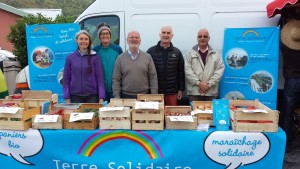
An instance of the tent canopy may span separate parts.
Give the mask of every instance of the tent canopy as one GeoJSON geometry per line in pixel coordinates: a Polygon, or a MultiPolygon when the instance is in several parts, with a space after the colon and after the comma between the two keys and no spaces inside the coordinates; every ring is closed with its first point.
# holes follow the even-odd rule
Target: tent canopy
{"type": "Polygon", "coordinates": [[[275,0],[273,1],[267,5],[266,10],[267,8],[267,15],[269,18],[273,17],[277,14],[280,14],[282,9],[285,7],[287,7],[295,5],[296,3],[300,6],[299,2],[300,2],[299,0],[275,0]]]}

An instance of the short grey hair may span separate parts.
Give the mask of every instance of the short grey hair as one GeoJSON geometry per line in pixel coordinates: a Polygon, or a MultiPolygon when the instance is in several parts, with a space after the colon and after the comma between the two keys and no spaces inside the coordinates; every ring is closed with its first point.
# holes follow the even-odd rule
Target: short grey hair
{"type": "Polygon", "coordinates": [[[75,36],[76,40],[77,39],[79,35],[84,34],[88,36],[91,41],[91,37],[89,33],[85,30],[81,30],[77,32],[75,36]]]}

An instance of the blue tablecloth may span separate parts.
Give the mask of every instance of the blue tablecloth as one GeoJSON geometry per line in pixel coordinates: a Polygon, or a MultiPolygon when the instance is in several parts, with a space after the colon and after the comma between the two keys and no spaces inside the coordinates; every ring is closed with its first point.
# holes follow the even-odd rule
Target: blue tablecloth
{"type": "Polygon", "coordinates": [[[283,165],[286,137],[284,131],[280,128],[278,133],[235,133],[231,131],[222,132],[211,129],[207,132],[180,130],[148,131],[120,130],[36,130],[30,129],[26,132],[18,131],[0,130],[0,153],[1,169],[219,169],[229,168],[252,169],[281,169],[283,165]]]}

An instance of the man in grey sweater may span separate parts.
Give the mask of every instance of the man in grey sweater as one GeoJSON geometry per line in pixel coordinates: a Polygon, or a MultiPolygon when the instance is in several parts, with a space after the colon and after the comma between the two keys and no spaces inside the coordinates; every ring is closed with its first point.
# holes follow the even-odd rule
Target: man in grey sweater
{"type": "Polygon", "coordinates": [[[146,93],[157,94],[158,92],[158,85],[156,69],[153,60],[149,54],[139,49],[140,43],[141,42],[140,35],[138,31],[129,31],[127,38],[127,42],[129,46],[129,50],[126,51],[120,55],[118,57],[115,64],[112,79],[112,84],[113,94],[115,98],[136,98],[138,94],[148,94],[146,93]]]}

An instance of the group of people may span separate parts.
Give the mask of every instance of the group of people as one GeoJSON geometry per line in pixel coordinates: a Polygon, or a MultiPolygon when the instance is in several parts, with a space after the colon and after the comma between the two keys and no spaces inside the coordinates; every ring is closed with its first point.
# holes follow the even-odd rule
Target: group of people
{"type": "Polygon", "coordinates": [[[186,86],[190,101],[210,101],[219,96],[219,84],[225,68],[221,55],[208,44],[210,39],[208,30],[204,28],[199,30],[197,34],[197,44],[184,57],[179,49],[174,46],[171,41],[174,35],[170,25],[162,26],[159,35],[160,39],[158,43],[145,51],[140,50],[141,39],[140,34],[137,30],[130,31],[127,36],[127,42],[129,49],[123,52],[120,46],[110,43],[111,35],[110,26],[105,23],[100,23],[97,27],[97,33],[100,40],[100,45],[96,46],[92,49],[92,45],[91,38],[88,32],[84,30],[79,31],[76,35],[76,41],[78,45],[78,49],[69,55],[66,59],[63,76],[63,85],[64,97],[67,103],[101,103],[105,100],[108,101],[112,98],[136,98],[138,94],[164,94],[165,105],[177,105],[177,100],[181,100],[186,86]]]}

